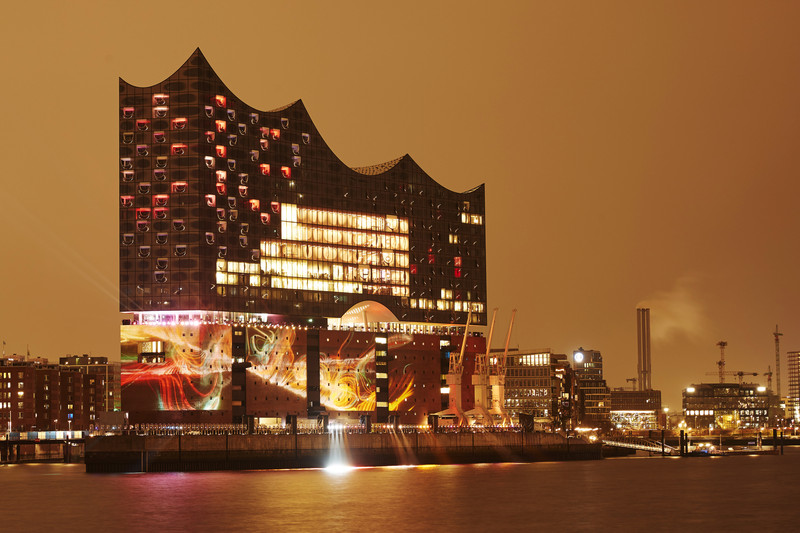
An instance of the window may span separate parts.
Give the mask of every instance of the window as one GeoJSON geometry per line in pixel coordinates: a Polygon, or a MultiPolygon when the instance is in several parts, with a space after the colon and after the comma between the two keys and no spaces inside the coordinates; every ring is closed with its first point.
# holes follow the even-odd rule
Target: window
{"type": "Polygon", "coordinates": [[[272,129],[271,128],[270,133],[272,140],[276,140],[276,141],[280,139],[280,130],[278,129],[272,129]]]}
{"type": "Polygon", "coordinates": [[[145,131],[149,129],[150,121],[146,119],[140,119],[136,121],[136,125],[137,129],[141,131],[145,131]]]}
{"type": "Polygon", "coordinates": [[[154,179],[157,181],[165,181],[167,177],[166,172],[162,169],[154,169],[154,179]]]}
{"type": "Polygon", "coordinates": [[[122,111],[123,118],[129,119],[133,117],[134,113],[134,108],[132,107],[124,107],[123,106],[122,111]]]}
{"type": "Polygon", "coordinates": [[[214,110],[213,107],[209,106],[205,106],[204,110],[206,115],[208,118],[212,118],[214,114],[214,110]]]}
{"type": "Polygon", "coordinates": [[[171,147],[171,154],[174,155],[184,155],[188,149],[187,145],[186,144],[178,143],[174,143],[171,147]]]}
{"type": "Polygon", "coordinates": [[[282,176],[287,179],[291,179],[291,168],[287,166],[282,166],[281,169],[282,176]]]}
{"type": "Polygon", "coordinates": [[[164,143],[166,139],[165,134],[163,131],[154,131],[153,134],[154,142],[159,143],[164,143]]]}
{"type": "Polygon", "coordinates": [[[188,120],[185,118],[176,118],[171,121],[171,126],[173,130],[184,130],[188,124],[188,120]]]}
{"type": "Polygon", "coordinates": [[[161,93],[155,93],[152,98],[152,102],[154,106],[163,106],[167,104],[169,97],[169,95],[161,93]]]}
{"type": "Polygon", "coordinates": [[[309,144],[310,142],[310,134],[306,133],[302,133],[302,140],[304,144],[309,144]]]}
{"type": "Polygon", "coordinates": [[[256,113],[250,113],[249,118],[250,118],[250,122],[251,124],[255,124],[258,123],[259,119],[259,115],[256,113]]]}
{"type": "Polygon", "coordinates": [[[188,183],[186,182],[181,181],[177,182],[173,182],[171,185],[171,191],[174,193],[184,193],[186,192],[188,188],[188,183]]]}
{"type": "Polygon", "coordinates": [[[184,220],[180,219],[176,219],[174,220],[173,221],[173,229],[176,231],[184,231],[185,229],[185,225],[184,220]]]}
{"type": "Polygon", "coordinates": [[[226,107],[226,97],[222,95],[216,95],[214,100],[217,107],[223,108],[226,107]]]}
{"type": "Polygon", "coordinates": [[[281,125],[283,129],[288,129],[289,125],[289,119],[287,118],[281,118],[281,125]]]}
{"type": "Polygon", "coordinates": [[[270,174],[270,165],[268,164],[260,164],[259,167],[261,174],[264,175],[269,176],[270,174]]]}

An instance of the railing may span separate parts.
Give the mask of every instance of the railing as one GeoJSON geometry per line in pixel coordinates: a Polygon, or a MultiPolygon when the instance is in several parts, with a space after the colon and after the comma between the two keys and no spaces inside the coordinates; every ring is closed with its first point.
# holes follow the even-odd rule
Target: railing
{"type": "Polygon", "coordinates": [[[633,449],[657,453],[663,453],[667,455],[677,454],[678,450],[673,447],[657,441],[644,438],[632,437],[619,437],[621,438],[605,439],[602,441],[604,445],[615,447],[633,449]]]}

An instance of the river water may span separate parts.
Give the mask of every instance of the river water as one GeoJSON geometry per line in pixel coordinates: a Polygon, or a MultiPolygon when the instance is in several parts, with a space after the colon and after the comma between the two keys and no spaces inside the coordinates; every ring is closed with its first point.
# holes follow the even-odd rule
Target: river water
{"type": "Polygon", "coordinates": [[[800,450],[788,448],[785,456],[751,456],[712,458],[632,457],[591,461],[311,470],[126,474],[85,474],[83,465],[41,464],[0,466],[0,531],[33,531],[379,531],[694,531],[795,530],[800,519],[800,450]]]}

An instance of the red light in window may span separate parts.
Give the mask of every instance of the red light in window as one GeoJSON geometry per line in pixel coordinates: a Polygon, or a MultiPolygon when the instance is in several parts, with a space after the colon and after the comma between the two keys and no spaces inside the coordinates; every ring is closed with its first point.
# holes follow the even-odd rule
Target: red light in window
{"type": "Polygon", "coordinates": [[[260,212],[260,219],[263,224],[269,224],[270,220],[270,215],[271,214],[262,212],[261,214],[260,212]]]}
{"type": "Polygon", "coordinates": [[[188,183],[186,182],[173,182],[171,185],[171,191],[174,193],[183,193],[187,191],[188,187],[188,183]]]}
{"type": "Polygon", "coordinates": [[[138,130],[143,131],[148,130],[149,128],[150,121],[146,119],[140,119],[136,121],[136,125],[138,130]]]}
{"type": "Polygon", "coordinates": [[[260,164],[259,167],[262,175],[270,176],[270,165],[268,164],[260,164]]]}
{"type": "Polygon", "coordinates": [[[280,203],[278,202],[271,202],[271,208],[272,212],[276,214],[280,213],[280,203]]]}
{"type": "Polygon", "coordinates": [[[455,268],[454,271],[454,276],[457,278],[461,278],[461,268],[455,268]]]}
{"type": "Polygon", "coordinates": [[[147,219],[150,217],[150,208],[138,208],[136,209],[136,213],[137,219],[138,219],[142,220],[147,219]]]}
{"type": "Polygon", "coordinates": [[[216,145],[216,153],[218,157],[226,157],[226,147],[223,145],[216,145]]]}
{"type": "Polygon", "coordinates": [[[174,155],[184,155],[189,147],[186,144],[178,143],[171,145],[171,154],[174,155]]]}
{"type": "Polygon", "coordinates": [[[278,129],[271,129],[270,132],[271,136],[273,140],[279,140],[280,138],[280,130],[278,129]]]}
{"type": "Polygon", "coordinates": [[[206,142],[210,143],[214,141],[215,139],[215,132],[213,131],[207,131],[205,132],[206,142]]]}
{"type": "Polygon", "coordinates": [[[249,200],[250,207],[252,211],[259,211],[260,207],[260,201],[257,199],[253,199],[249,200]]]}
{"type": "Polygon", "coordinates": [[[462,258],[459,256],[455,257],[454,258],[454,265],[457,267],[461,267],[462,265],[462,258]]]}
{"type": "Polygon", "coordinates": [[[125,207],[131,207],[133,204],[134,197],[132,196],[122,196],[120,197],[121,203],[121,205],[125,207]]]}
{"type": "Polygon", "coordinates": [[[153,205],[156,206],[163,207],[168,205],[169,196],[167,195],[155,195],[153,198],[153,205]]]}
{"type": "Polygon", "coordinates": [[[428,254],[428,263],[430,264],[434,264],[435,262],[435,255],[433,254],[428,254]]]}
{"type": "Polygon", "coordinates": [[[417,266],[416,264],[412,264],[411,266],[410,264],[410,273],[413,274],[417,274],[417,266]]]}
{"type": "Polygon", "coordinates": [[[226,192],[226,185],[223,183],[217,183],[216,185],[217,193],[221,195],[224,195],[226,192]]]}
{"type": "Polygon", "coordinates": [[[134,108],[132,107],[124,107],[122,111],[123,111],[123,117],[126,118],[132,118],[134,114],[134,108]]]}
{"type": "Polygon", "coordinates": [[[153,95],[152,99],[153,105],[162,106],[166,104],[169,98],[169,95],[161,93],[158,93],[153,95]]]}
{"type": "Polygon", "coordinates": [[[222,133],[226,131],[226,122],[222,120],[217,120],[216,122],[215,120],[216,130],[217,132],[222,133]]]}
{"type": "Polygon", "coordinates": [[[186,118],[176,118],[171,121],[172,129],[182,130],[186,128],[188,121],[186,118]]]}
{"type": "Polygon", "coordinates": [[[165,140],[165,135],[163,131],[157,131],[153,132],[154,141],[157,143],[163,143],[165,140]]]}
{"type": "Polygon", "coordinates": [[[284,178],[289,179],[291,178],[291,168],[286,166],[282,166],[281,168],[281,172],[284,178]]]}
{"type": "Polygon", "coordinates": [[[161,207],[163,208],[155,208],[154,211],[154,218],[159,219],[167,219],[168,210],[169,209],[161,207]]]}
{"type": "Polygon", "coordinates": [[[216,205],[216,196],[212,194],[208,194],[210,195],[205,195],[205,199],[208,206],[211,207],[215,207],[216,205]]]}
{"type": "Polygon", "coordinates": [[[221,95],[216,95],[215,98],[215,102],[217,106],[222,108],[226,106],[226,97],[221,95]]]}

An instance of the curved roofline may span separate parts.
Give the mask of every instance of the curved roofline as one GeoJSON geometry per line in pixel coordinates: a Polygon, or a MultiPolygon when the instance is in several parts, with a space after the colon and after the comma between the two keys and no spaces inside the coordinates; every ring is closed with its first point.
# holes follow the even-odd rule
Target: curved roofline
{"type": "Polygon", "coordinates": [[[380,176],[392,171],[400,162],[405,160],[414,165],[419,172],[434,184],[449,192],[462,195],[471,194],[483,189],[485,184],[481,184],[462,192],[456,191],[444,186],[425,172],[413,158],[407,153],[400,157],[391,160],[364,166],[354,167],[345,163],[324,139],[316,124],[311,117],[302,100],[298,99],[285,105],[269,110],[263,110],[247,104],[232,90],[222,80],[210,64],[200,48],[196,47],[190,56],[175,70],[167,77],[160,81],[150,85],[133,85],[120,76],[119,81],[131,87],[140,89],[151,88],[170,79],[178,73],[194,56],[198,56],[211,70],[222,85],[242,103],[255,110],[262,113],[271,113],[283,111],[298,105],[302,106],[303,111],[316,128],[319,135],[330,152],[343,166],[357,174],[364,176],[380,176]]]}

